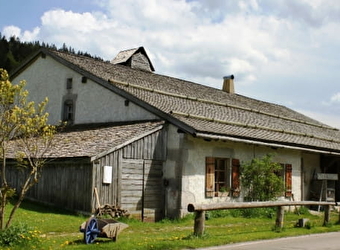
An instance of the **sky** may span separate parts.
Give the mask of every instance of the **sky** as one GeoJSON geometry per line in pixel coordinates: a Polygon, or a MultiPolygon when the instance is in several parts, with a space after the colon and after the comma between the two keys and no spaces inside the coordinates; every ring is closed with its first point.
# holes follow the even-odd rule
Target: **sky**
{"type": "Polygon", "coordinates": [[[336,128],[340,127],[340,0],[325,1],[321,0],[144,0],[25,0],[0,0],[0,31],[3,36],[9,37],[15,35],[22,41],[40,41],[61,47],[64,43],[73,48],[110,61],[122,50],[144,46],[155,68],[155,73],[183,79],[221,89],[224,76],[234,74],[235,90],[237,94],[285,106],[336,128]]]}

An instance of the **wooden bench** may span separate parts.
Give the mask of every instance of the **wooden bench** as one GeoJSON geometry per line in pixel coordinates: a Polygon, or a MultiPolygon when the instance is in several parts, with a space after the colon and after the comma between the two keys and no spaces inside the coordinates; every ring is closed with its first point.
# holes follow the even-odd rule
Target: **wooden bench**
{"type": "Polygon", "coordinates": [[[275,225],[276,227],[281,228],[283,227],[284,213],[285,207],[294,206],[324,206],[324,225],[328,224],[330,220],[330,212],[331,206],[337,206],[337,202],[329,202],[307,201],[274,201],[272,202],[229,202],[209,204],[188,204],[187,208],[189,212],[195,212],[194,225],[194,235],[199,236],[203,235],[204,231],[205,223],[205,211],[233,209],[256,208],[277,207],[277,215],[275,225]]]}

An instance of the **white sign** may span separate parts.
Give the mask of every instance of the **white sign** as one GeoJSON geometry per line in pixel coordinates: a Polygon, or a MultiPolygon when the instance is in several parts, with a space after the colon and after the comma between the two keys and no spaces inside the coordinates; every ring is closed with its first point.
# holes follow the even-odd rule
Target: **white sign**
{"type": "Polygon", "coordinates": [[[317,179],[320,180],[338,180],[338,174],[322,173],[317,173],[317,179]]]}
{"type": "Polygon", "coordinates": [[[111,184],[112,182],[112,166],[104,166],[103,177],[103,183],[106,184],[111,184]]]}

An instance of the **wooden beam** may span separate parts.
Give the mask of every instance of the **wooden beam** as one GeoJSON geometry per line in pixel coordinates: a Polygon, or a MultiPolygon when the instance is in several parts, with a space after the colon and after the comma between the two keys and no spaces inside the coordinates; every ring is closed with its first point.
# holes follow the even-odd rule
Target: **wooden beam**
{"type": "MultiPolygon", "coordinates": [[[[218,210],[231,209],[254,208],[273,207],[277,207],[277,215],[275,224],[277,228],[282,228],[284,220],[284,211],[286,206],[298,206],[317,205],[321,205],[325,207],[324,226],[328,224],[330,220],[330,210],[331,206],[335,206],[338,204],[335,202],[328,202],[306,201],[291,201],[287,202],[231,202],[211,204],[188,204],[187,208],[189,212],[195,212],[194,231],[194,235],[198,236],[202,236],[204,232],[205,224],[205,211],[218,210]]],[[[340,222],[340,215],[339,220],[340,222]]]]}
{"type": "Polygon", "coordinates": [[[277,208],[277,212],[276,225],[275,223],[276,228],[283,228],[284,216],[284,207],[282,206],[278,206],[277,208]]]}
{"type": "Polygon", "coordinates": [[[324,224],[322,225],[326,226],[327,226],[327,225],[330,221],[330,210],[331,206],[330,205],[326,205],[325,207],[324,205],[324,224]]]}
{"type": "Polygon", "coordinates": [[[197,211],[195,216],[194,227],[194,235],[197,236],[202,236],[204,232],[205,224],[205,211],[197,211]]]}
{"type": "Polygon", "coordinates": [[[188,204],[187,208],[189,212],[204,211],[218,210],[225,209],[229,209],[250,208],[273,207],[284,206],[299,206],[318,205],[325,206],[329,205],[331,206],[335,206],[338,204],[335,202],[330,202],[308,201],[275,201],[273,202],[227,202],[211,204],[188,204]]]}

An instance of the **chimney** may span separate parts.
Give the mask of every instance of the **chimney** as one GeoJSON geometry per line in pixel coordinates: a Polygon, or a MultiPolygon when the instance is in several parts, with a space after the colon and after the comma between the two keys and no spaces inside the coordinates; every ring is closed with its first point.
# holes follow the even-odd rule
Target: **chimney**
{"type": "Polygon", "coordinates": [[[223,78],[224,82],[223,80],[223,86],[222,90],[228,93],[233,93],[231,94],[235,93],[234,82],[234,75],[229,75],[231,76],[224,76],[223,78]]]}

